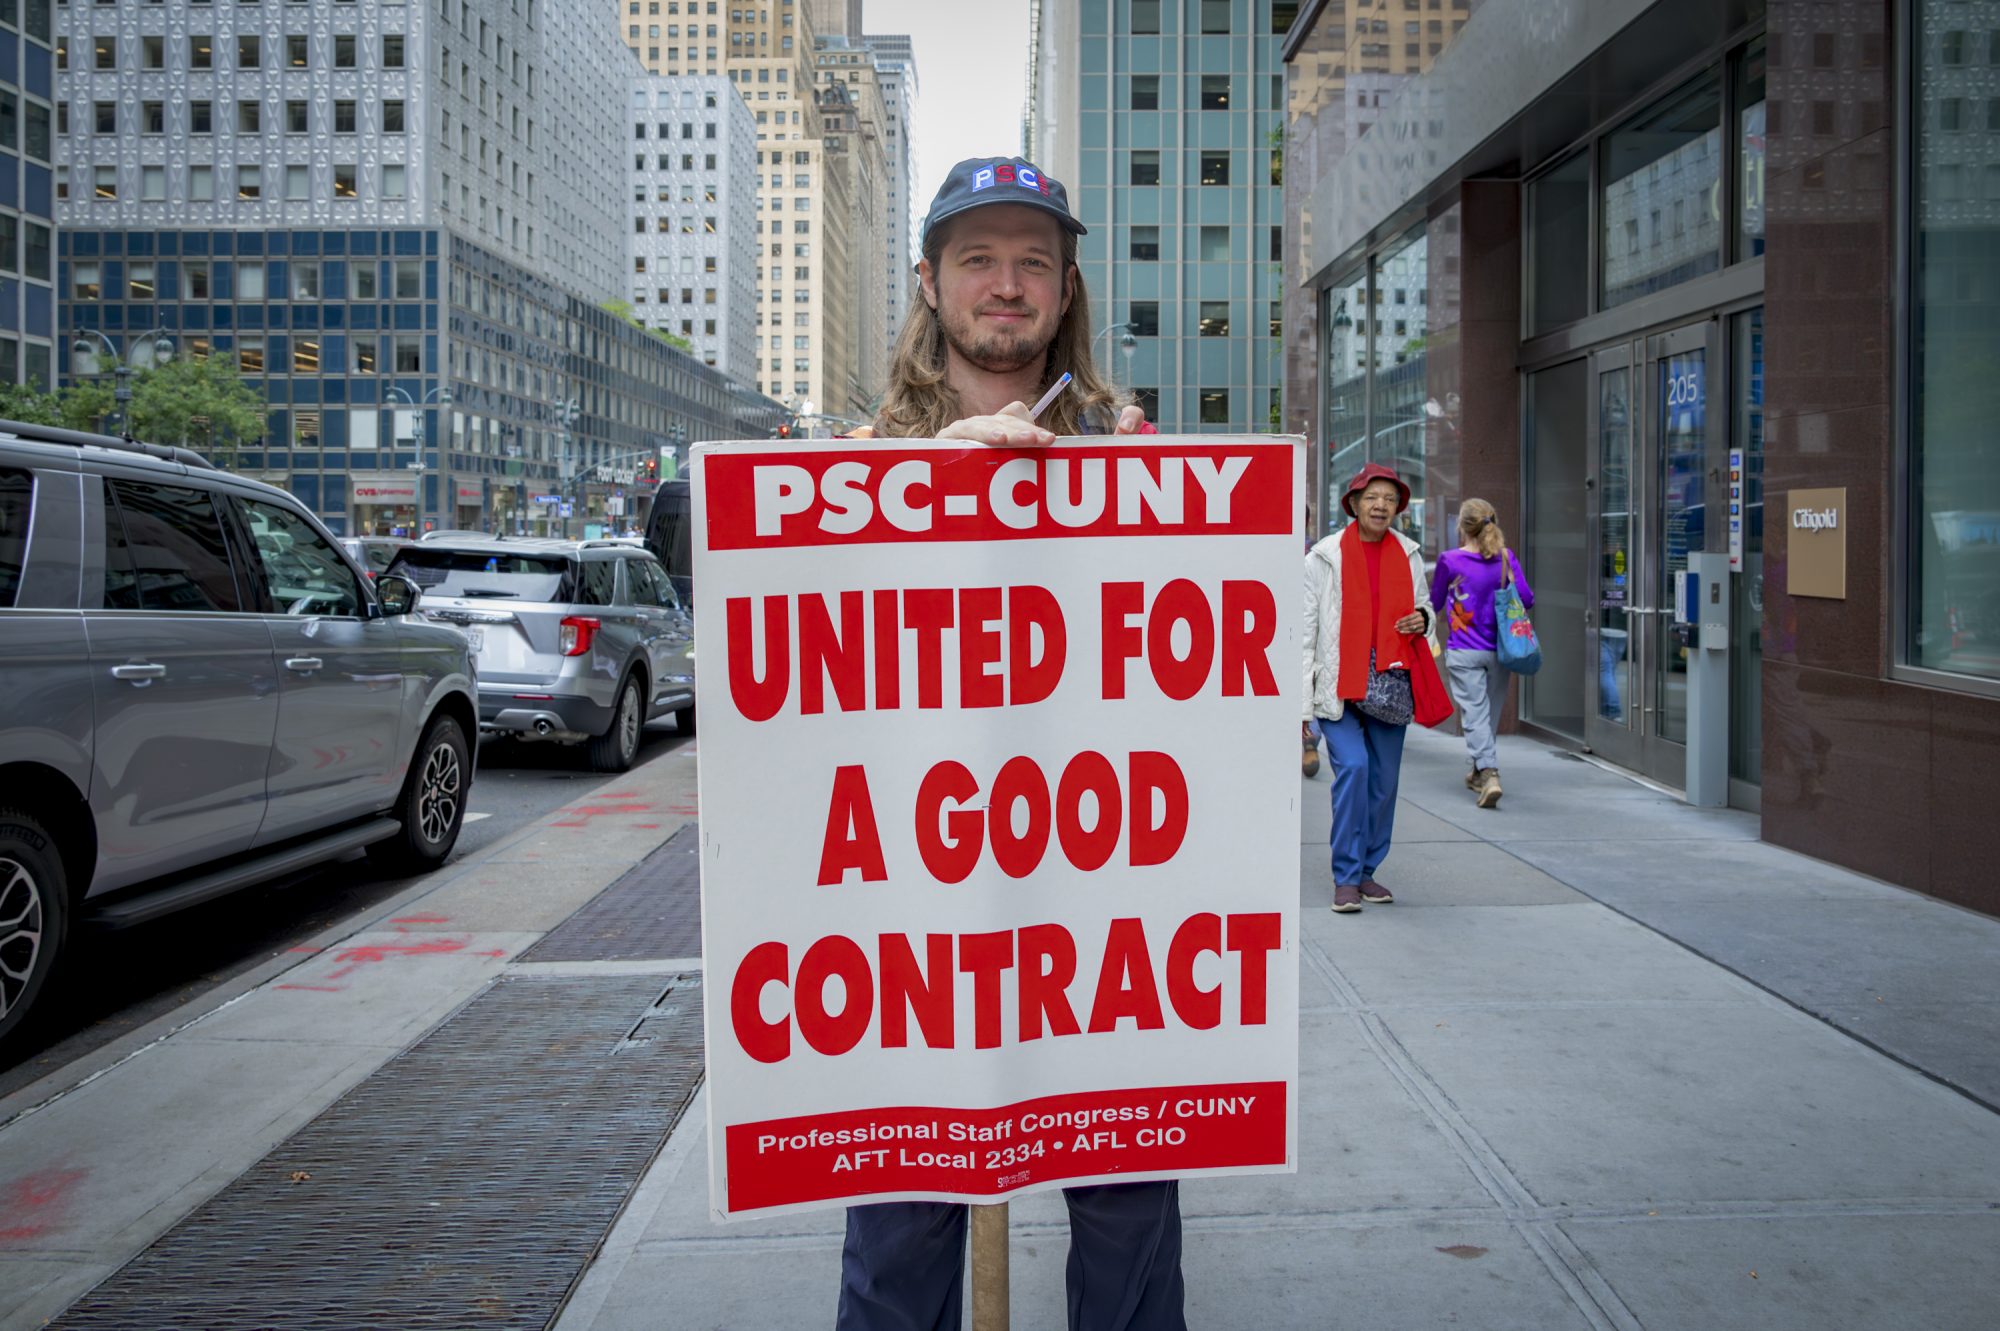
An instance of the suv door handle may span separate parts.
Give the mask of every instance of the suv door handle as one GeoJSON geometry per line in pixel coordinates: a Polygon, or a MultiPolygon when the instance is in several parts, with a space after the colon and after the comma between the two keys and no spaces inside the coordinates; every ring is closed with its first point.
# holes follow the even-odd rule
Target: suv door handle
{"type": "Polygon", "coordinates": [[[164,665],[153,663],[136,663],[112,667],[110,672],[113,678],[137,683],[142,685],[166,675],[167,669],[164,665]]]}
{"type": "Polygon", "coordinates": [[[288,669],[302,673],[309,673],[320,670],[324,664],[320,658],[306,657],[294,657],[286,659],[284,663],[288,669]]]}

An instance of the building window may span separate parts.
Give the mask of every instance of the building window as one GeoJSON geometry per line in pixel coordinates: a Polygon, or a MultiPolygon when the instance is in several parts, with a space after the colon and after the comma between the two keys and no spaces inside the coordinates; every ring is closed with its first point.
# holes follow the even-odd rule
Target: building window
{"type": "Polygon", "coordinates": [[[1130,247],[1130,259],[1138,261],[1157,261],[1160,256],[1160,227],[1151,225],[1141,225],[1132,227],[1130,247]]]}
{"type": "Polygon", "coordinates": [[[386,199],[399,200],[407,197],[407,177],[406,166],[402,164],[384,164],[382,168],[382,197],[386,199]]]}
{"type": "Polygon", "coordinates": [[[382,132],[399,134],[405,132],[405,102],[399,99],[385,100],[382,104],[382,132]]]}
{"type": "Polygon", "coordinates": [[[98,70],[113,70],[117,69],[116,38],[112,36],[98,36],[93,39],[93,67],[98,70]]]}
{"type": "Polygon", "coordinates": [[[374,260],[361,260],[350,265],[350,281],[351,295],[354,299],[371,301],[379,298],[378,266],[374,260]]]}
{"type": "Polygon", "coordinates": [[[1604,307],[1609,308],[1669,288],[1720,268],[1722,241],[1720,222],[1707,202],[1719,184],[1722,164],[1720,80],[1711,75],[1676,93],[1606,136],[1602,142],[1600,217],[1600,257],[1604,307]],[[1625,242],[1629,224],[1636,224],[1637,249],[1625,242]],[[1694,226],[1684,224],[1692,199],[1694,226]]]}
{"type": "Polygon", "coordinates": [[[308,67],[309,57],[309,41],[305,35],[289,35],[285,37],[286,49],[286,66],[295,69],[303,69],[308,67]]]}
{"type": "Polygon", "coordinates": [[[164,165],[141,165],[141,200],[151,202],[164,201],[166,197],[166,169],[164,165]]]}
{"type": "Polygon", "coordinates": [[[398,335],[393,338],[393,372],[399,374],[419,374],[423,372],[422,341],[420,336],[398,335]]]}
{"type": "Polygon", "coordinates": [[[1131,79],[1130,108],[1134,110],[1157,110],[1159,106],[1160,77],[1156,75],[1133,75],[1131,79]]]}
{"type": "Polygon", "coordinates": [[[357,336],[350,339],[352,371],[358,374],[374,374],[377,369],[378,348],[375,338],[366,336],[357,336]]]}
{"type": "Polygon", "coordinates": [[[256,165],[239,165],[237,169],[237,194],[239,199],[244,200],[261,198],[261,167],[256,165]]]}
{"type": "Polygon", "coordinates": [[[96,166],[94,170],[94,197],[100,200],[114,200],[118,197],[117,178],[117,168],[113,166],[96,166]]]}
{"type": "Polygon", "coordinates": [[[209,262],[205,260],[182,260],[181,267],[183,298],[193,300],[207,300],[211,295],[209,262]]]}
{"type": "Polygon", "coordinates": [[[337,134],[352,134],[356,132],[356,102],[352,100],[337,100],[334,104],[333,130],[337,134]]]}
{"type": "Polygon", "coordinates": [[[335,68],[350,69],[357,67],[357,40],[354,35],[344,34],[334,36],[333,63],[335,68]]]}
{"type": "Polygon", "coordinates": [[[237,37],[237,68],[242,69],[253,69],[261,66],[261,37],[256,34],[242,34],[237,37]]]}
{"type": "Polygon", "coordinates": [[[333,197],[337,199],[358,199],[358,165],[353,163],[340,163],[333,166],[333,197]]]}
{"type": "MultiPolygon", "coordinates": [[[[1991,73],[1974,62],[2000,61],[2000,38],[1981,37],[1975,54],[1965,33],[1940,27],[1962,21],[1967,6],[1920,0],[1912,22],[1916,137],[1909,216],[1911,385],[1907,485],[1908,541],[1902,611],[1906,662],[1913,666],[2000,682],[2000,507],[2000,474],[1990,428],[2000,409],[2000,282],[2000,233],[1993,219],[2000,193],[2000,136],[1949,132],[1946,105],[1985,88],[1991,73]]],[[[1849,490],[1850,511],[1866,508],[1865,491],[1849,490]]],[[[1849,561],[1865,552],[1849,548],[1849,561]]]]}
{"type": "Polygon", "coordinates": [[[117,131],[117,103],[108,101],[101,101],[93,103],[93,125],[95,133],[101,135],[115,135],[117,131]]]}
{"type": "Polygon", "coordinates": [[[165,39],[163,35],[141,36],[142,68],[150,70],[159,70],[164,68],[165,52],[165,39]]]}
{"type": "Polygon", "coordinates": [[[1225,337],[1229,335],[1230,325],[1229,301],[1201,301],[1199,305],[1199,335],[1205,337],[1225,337]]]}
{"type": "Polygon", "coordinates": [[[1231,228],[1224,226],[1205,226],[1199,230],[1200,258],[1204,261],[1225,261],[1231,258],[1230,240],[1231,228]]]}
{"type": "Polygon", "coordinates": [[[211,165],[199,164],[188,167],[188,190],[190,202],[212,202],[215,196],[214,169],[211,165]]]}
{"type": "Polygon", "coordinates": [[[157,287],[155,265],[151,261],[128,261],[127,276],[128,299],[148,301],[156,299],[157,287]]]}
{"type": "Polygon", "coordinates": [[[384,34],[381,40],[381,68],[403,68],[405,56],[405,40],[402,34],[384,34]]]}
{"type": "Polygon", "coordinates": [[[1199,422],[1205,425],[1226,425],[1230,423],[1230,392],[1226,389],[1205,388],[1200,390],[1199,411],[1199,422]]]}
{"type": "Polygon", "coordinates": [[[1137,35],[1154,35],[1160,33],[1161,11],[1161,0],[1131,0],[1131,22],[1132,32],[1137,35]]]}
{"type": "Polygon", "coordinates": [[[321,267],[316,261],[294,259],[290,264],[290,273],[292,281],[292,298],[296,300],[319,300],[321,293],[321,267]]]}
{"type": "Polygon", "coordinates": [[[260,336],[240,336],[237,341],[238,363],[239,371],[245,373],[262,373],[265,369],[265,339],[260,336]]]}
{"type": "Polygon", "coordinates": [[[1228,110],[1230,103],[1230,76],[1226,74],[1214,75],[1205,74],[1200,77],[1200,110],[1228,110]]]}
{"type": "Polygon", "coordinates": [[[423,299],[423,264],[422,260],[399,259],[394,262],[394,297],[400,300],[423,299]]]}
{"type": "Polygon", "coordinates": [[[97,300],[102,296],[100,264],[77,262],[72,265],[72,298],[79,300],[97,300]]]}
{"type": "Polygon", "coordinates": [[[1160,166],[1161,159],[1159,150],[1135,150],[1131,153],[1130,170],[1130,184],[1134,186],[1156,186],[1161,183],[1160,166]]]}
{"type": "MultiPolygon", "coordinates": [[[[293,361],[292,367],[293,373],[316,374],[321,369],[320,344],[318,339],[295,335],[292,342],[293,361]]],[[[319,431],[319,412],[298,411],[296,417],[301,444],[308,438],[308,418],[310,418],[310,439],[316,447],[319,431]]]]}
{"type": "Polygon", "coordinates": [[[239,134],[255,134],[261,131],[261,102],[254,100],[239,100],[237,104],[237,130],[239,134]]]}
{"type": "Polygon", "coordinates": [[[191,69],[204,70],[213,68],[213,58],[214,40],[212,35],[200,34],[188,36],[189,64],[191,69]]]}
{"type": "Polygon", "coordinates": [[[290,100],[285,103],[286,132],[289,134],[302,135],[308,132],[309,118],[307,101],[302,100],[290,100]]]}
{"type": "Polygon", "coordinates": [[[1136,337],[1153,337],[1158,335],[1159,319],[1159,303],[1155,301],[1140,301],[1136,300],[1129,303],[1127,320],[1131,333],[1136,337]]]}
{"type": "Polygon", "coordinates": [[[189,105],[189,130],[191,134],[207,135],[213,133],[213,103],[209,101],[192,101],[189,105]]]}
{"type": "Polygon", "coordinates": [[[240,261],[235,266],[235,298],[240,301],[263,300],[266,292],[266,270],[262,261],[240,261]]]}
{"type": "Polygon", "coordinates": [[[1230,154],[1226,152],[1203,152],[1200,156],[1200,183],[1205,186],[1227,186],[1230,182],[1230,154]]]}

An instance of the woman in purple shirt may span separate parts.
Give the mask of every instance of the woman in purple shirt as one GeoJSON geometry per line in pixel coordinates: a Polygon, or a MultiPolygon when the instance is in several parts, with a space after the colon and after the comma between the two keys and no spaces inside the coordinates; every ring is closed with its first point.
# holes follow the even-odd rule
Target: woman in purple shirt
{"type": "Polygon", "coordinates": [[[1495,735],[1507,692],[1508,674],[1498,662],[1494,597],[1505,579],[1510,576],[1525,606],[1533,606],[1533,595],[1517,557],[1507,547],[1492,504],[1477,498],[1463,502],[1458,523],[1463,545],[1439,557],[1432,576],[1430,600],[1449,629],[1445,654],[1448,682],[1459,711],[1471,762],[1467,783],[1481,808],[1495,808],[1501,797],[1495,735]]]}

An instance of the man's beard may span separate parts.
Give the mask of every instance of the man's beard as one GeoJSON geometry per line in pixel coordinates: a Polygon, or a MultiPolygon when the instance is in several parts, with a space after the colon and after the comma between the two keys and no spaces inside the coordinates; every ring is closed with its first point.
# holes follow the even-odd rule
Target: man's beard
{"type": "Polygon", "coordinates": [[[940,321],[947,343],[964,359],[980,369],[992,373],[1011,373],[1041,362],[1046,356],[1055,336],[1055,327],[1042,332],[1039,319],[1017,330],[995,329],[983,335],[975,331],[976,316],[962,316],[941,312],[940,321]]]}

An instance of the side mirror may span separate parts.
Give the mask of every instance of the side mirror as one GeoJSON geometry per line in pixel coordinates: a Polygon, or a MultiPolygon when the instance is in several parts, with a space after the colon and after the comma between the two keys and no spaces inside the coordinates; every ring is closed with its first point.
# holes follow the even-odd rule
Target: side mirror
{"type": "Polygon", "coordinates": [[[413,581],[401,573],[384,573],[376,578],[374,585],[383,615],[388,616],[406,615],[416,610],[421,598],[421,588],[413,581]]]}

